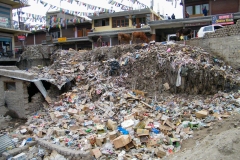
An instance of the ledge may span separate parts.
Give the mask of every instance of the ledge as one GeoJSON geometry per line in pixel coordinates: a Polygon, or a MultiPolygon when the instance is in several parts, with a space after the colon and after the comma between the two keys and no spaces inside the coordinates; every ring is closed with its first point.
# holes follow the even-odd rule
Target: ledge
{"type": "Polygon", "coordinates": [[[110,31],[94,32],[88,32],[88,36],[90,37],[97,36],[106,36],[117,35],[119,33],[131,33],[136,31],[143,32],[148,32],[152,31],[150,29],[150,27],[145,27],[147,28],[136,28],[130,29],[118,30],[110,31]]]}

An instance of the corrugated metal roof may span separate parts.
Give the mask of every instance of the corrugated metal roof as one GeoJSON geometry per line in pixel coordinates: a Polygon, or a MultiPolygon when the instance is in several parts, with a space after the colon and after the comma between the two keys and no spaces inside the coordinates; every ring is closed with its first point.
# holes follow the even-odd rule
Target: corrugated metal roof
{"type": "Polygon", "coordinates": [[[7,147],[13,146],[11,147],[14,148],[15,148],[14,142],[10,139],[10,137],[5,134],[5,135],[0,136],[0,156],[3,152],[7,151],[7,147]]]}

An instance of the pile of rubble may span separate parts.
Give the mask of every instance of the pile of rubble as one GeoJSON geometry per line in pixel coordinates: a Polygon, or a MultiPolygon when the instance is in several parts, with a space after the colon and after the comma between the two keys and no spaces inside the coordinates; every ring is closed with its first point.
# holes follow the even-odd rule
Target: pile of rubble
{"type": "Polygon", "coordinates": [[[193,137],[193,131],[211,126],[213,121],[226,118],[234,112],[240,112],[240,93],[236,92],[227,93],[221,92],[227,89],[238,89],[238,71],[233,70],[230,66],[225,65],[223,61],[211,56],[200,48],[175,44],[164,44],[156,43],[149,46],[145,44],[139,45],[123,45],[110,48],[104,47],[88,52],[78,52],[71,49],[67,51],[59,50],[53,55],[53,64],[48,67],[30,69],[29,72],[34,73],[35,77],[40,77],[61,88],[69,82],[75,82],[71,90],[59,96],[58,100],[47,105],[45,104],[43,109],[28,118],[28,122],[10,134],[15,140],[17,146],[23,146],[30,141],[37,141],[38,145],[32,148],[34,151],[24,152],[27,159],[41,158],[48,159],[83,159],[118,159],[155,159],[164,157],[180,150],[184,140],[193,137]],[[189,96],[169,93],[194,93],[196,96],[189,96]],[[196,94],[206,94],[201,96],[196,94]],[[214,93],[214,95],[205,95],[214,93]]]}
{"type": "Polygon", "coordinates": [[[54,50],[54,46],[49,47],[51,46],[41,45],[34,45],[30,46],[26,46],[24,49],[24,51],[21,55],[21,58],[24,59],[30,60],[31,59],[45,59],[49,58],[49,56],[54,50]]]}

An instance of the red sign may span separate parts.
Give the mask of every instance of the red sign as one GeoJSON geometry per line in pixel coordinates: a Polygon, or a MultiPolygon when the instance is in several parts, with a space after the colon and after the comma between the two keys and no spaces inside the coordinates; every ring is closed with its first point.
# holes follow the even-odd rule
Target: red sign
{"type": "Polygon", "coordinates": [[[234,18],[232,12],[231,14],[217,15],[213,15],[212,18],[212,24],[222,24],[220,25],[234,24],[234,18]]]}
{"type": "Polygon", "coordinates": [[[27,38],[24,36],[18,36],[18,40],[23,41],[27,38]]]}

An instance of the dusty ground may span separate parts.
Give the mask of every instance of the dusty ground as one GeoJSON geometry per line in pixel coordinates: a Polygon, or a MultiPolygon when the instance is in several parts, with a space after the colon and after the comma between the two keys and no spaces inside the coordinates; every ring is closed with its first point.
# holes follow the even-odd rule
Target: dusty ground
{"type": "Polygon", "coordinates": [[[236,160],[240,159],[240,153],[239,155],[240,149],[240,114],[236,112],[236,114],[226,119],[219,121],[213,122],[209,128],[205,128],[194,132],[194,137],[183,142],[182,146],[181,151],[175,153],[169,157],[165,158],[169,160],[188,160],[192,159],[197,160],[236,160]]]}

